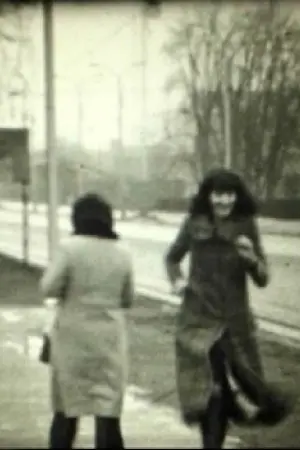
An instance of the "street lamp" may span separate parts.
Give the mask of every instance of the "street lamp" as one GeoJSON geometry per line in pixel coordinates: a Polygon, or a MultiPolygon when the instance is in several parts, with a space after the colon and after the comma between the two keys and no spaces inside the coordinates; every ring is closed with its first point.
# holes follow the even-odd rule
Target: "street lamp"
{"type": "MultiPolygon", "coordinates": [[[[82,172],[85,166],[82,162],[82,159],[80,153],[83,140],[83,132],[85,117],[84,92],[84,82],[88,82],[87,77],[83,77],[75,83],[77,103],[77,114],[78,146],[78,160],[76,164],[76,177],[77,193],[79,196],[82,192],[82,172]]],[[[97,69],[96,75],[100,77],[106,72],[115,80],[116,86],[118,108],[117,106],[118,114],[117,121],[118,149],[121,156],[123,156],[123,150],[124,146],[123,141],[123,85],[121,76],[117,73],[109,68],[103,67],[95,63],[90,64],[90,68],[97,69]]],[[[126,211],[123,200],[124,196],[125,182],[123,174],[121,172],[119,179],[119,192],[121,203],[121,214],[124,219],[126,216],[126,211]]],[[[60,75],[59,78],[63,78],[60,75]]]]}
{"type": "Polygon", "coordinates": [[[142,105],[141,120],[141,138],[144,156],[143,161],[143,167],[144,177],[146,181],[148,177],[148,165],[147,142],[147,130],[148,108],[147,74],[148,70],[148,54],[149,50],[148,47],[149,35],[148,20],[156,18],[160,13],[161,1],[157,0],[150,0],[142,2],[141,21],[141,49],[142,71],[142,84],[141,101],[142,105]]]}
{"type": "MultiPolygon", "coordinates": [[[[77,149],[77,155],[75,155],[76,161],[74,165],[75,167],[75,189],[78,196],[82,193],[81,160],[81,154],[83,143],[83,133],[84,111],[84,107],[82,91],[82,85],[85,80],[78,80],[73,82],[71,91],[72,93],[72,97],[76,99],[76,107],[77,117],[76,121],[77,137],[78,148],[77,149]]],[[[66,82],[70,85],[70,79],[64,75],[56,74],[55,79],[59,82],[66,82]]]]}
{"type": "Polygon", "coordinates": [[[230,169],[232,166],[232,126],[231,103],[231,91],[229,75],[228,61],[226,61],[224,69],[223,78],[221,81],[221,86],[223,103],[224,119],[224,135],[225,147],[224,164],[225,168],[230,169]]]}
{"type": "MultiPolygon", "coordinates": [[[[117,102],[118,106],[117,108],[118,112],[117,123],[117,136],[119,156],[122,162],[124,154],[123,129],[123,114],[124,104],[123,87],[121,75],[110,69],[99,65],[93,62],[90,67],[97,69],[97,76],[102,76],[106,72],[110,75],[115,79],[117,95],[117,102]]],[[[124,200],[125,186],[125,182],[124,171],[121,165],[121,170],[119,174],[119,195],[121,215],[121,219],[126,219],[126,209],[124,200]]]]}

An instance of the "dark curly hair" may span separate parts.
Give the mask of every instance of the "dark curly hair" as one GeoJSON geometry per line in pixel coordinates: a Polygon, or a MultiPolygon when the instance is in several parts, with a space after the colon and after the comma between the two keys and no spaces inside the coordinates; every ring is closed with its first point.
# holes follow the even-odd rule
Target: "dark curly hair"
{"type": "Polygon", "coordinates": [[[192,217],[203,214],[212,217],[212,212],[209,197],[212,191],[223,192],[236,192],[237,198],[234,208],[232,212],[232,216],[252,216],[257,214],[258,210],[258,205],[246,184],[238,174],[233,171],[226,169],[221,168],[210,171],[199,185],[198,191],[192,200],[189,212],[192,217]]]}
{"type": "Polygon", "coordinates": [[[75,235],[93,236],[110,239],[118,239],[118,235],[113,228],[113,215],[111,205],[103,198],[95,193],[87,193],[76,200],[73,206],[71,219],[75,235]]]}

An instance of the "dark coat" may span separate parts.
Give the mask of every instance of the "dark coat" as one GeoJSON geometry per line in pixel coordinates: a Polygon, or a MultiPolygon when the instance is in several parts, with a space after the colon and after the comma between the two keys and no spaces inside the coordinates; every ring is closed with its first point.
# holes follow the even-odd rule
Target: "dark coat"
{"type": "Polygon", "coordinates": [[[212,361],[210,357],[211,350],[216,342],[221,349],[226,364],[236,376],[235,382],[242,384],[258,405],[264,405],[270,397],[270,388],[265,379],[257,344],[255,322],[249,302],[247,283],[247,279],[249,275],[257,286],[265,288],[269,279],[267,264],[254,217],[238,218],[234,220],[228,220],[217,227],[204,215],[193,219],[189,217],[185,220],[174,243],[170,247],[166,257],[166,266],[169,279],[172,283],[181,276],[180,263],[188,252],[190,257],[190,266],[187,284],[178,316],[176,338],[177,381],[179,398],[183,417],[186,422],[192,417],[197,417],[206,409],[208,400],[215,385],[212,378],[212,361]],[[238,254],[234,241],[240,235],[245,235],[252,240],[259,263],[254,266],[247,266],[238,254]]]}

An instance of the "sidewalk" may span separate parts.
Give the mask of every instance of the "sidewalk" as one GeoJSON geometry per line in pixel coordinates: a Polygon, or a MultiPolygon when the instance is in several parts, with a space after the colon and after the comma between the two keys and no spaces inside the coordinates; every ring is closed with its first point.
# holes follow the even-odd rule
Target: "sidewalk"
{"type": "MultiPolygon", "coordinates": [[[[49,379],[49,368],[38,362],[37,357],[39,349],[35,342],[42,343],[34,336],[40,336],[47,318],[37,291],[38,273],[32,269],[26,268],[14,261],[1,256],[0,289],[0,344],[1,360],[0,383],[0,448],[47,448],[47,438],[49,423],[51,419],[49,379]]],[[[154,322],[150,326],[151,336],[144,325],[138,326],[138,318],[131,327],[134,334],[132,338],[132,372],[126,398],[123,419],[123,430],[127,448],[199,448],[199,437],[197,431],[189,429],[182,425],[173,404],[153,402],[153,398],[159,398],[159,393],[152,389],[158,387],[168,391],[173,380],[173,366],[159,365],[160,360],[156,360],[157,350],[153,356],[153,341],[159,342],[160,338],[157,334],[161,329],[156,330],[154,322]],[[162,373],[165,374],[169,370],[166,380],[162,380],[162,373]]],[[[76,447],[81,448],[93,448],[93,420],[85,417],[82,421],[76,447]]],[[[165,363],[166,344],[169,359],[173,355],[171,343],[160,342],[164,356],[162,362],[165,363]]],[[[149,313],[139,301],[134,310],[137,318],[149,313]]],[[[239,440],[230,438],[227,444],[227,448],[236,448],[239,440]]],[[[151,307],[150,315],[154,316],[151,307]]]]}
{"type": "MultiPolygon", "coordinates": [[[[2,361],[0,376],[0,448],[46,448],[47,435],[51,413],[49,405],[49,372],[47,367],[37,362],[33,351],[37,346],[25,345],[27,336],[33,336],[38,334],[45,323],[45,312],[40,308],[41,300],[37,293],[38,272],[21,266],[15,261],[1,257],[0,288],[0,342],[2,361]]],[[[181,424],[177,413],[178,409],[174,372],[175,366],[174,343],[175,317],[173,313],[163,312],[159,304],[146,297],[141,296],[136,299],[135,305],[128,315],[128,327],[130,331],[131,354],[130,387],[127,394],[123,419],[123,429],[127,448],[199,448],[199,438],[196,431],[188,429],[181,424]]],[[[250,430],[232,427],[231,434],[241,439],[228,439],[227,448],[238,448],[247,443],[248,447],[283,448],[291,447],[298,448],[300,443],[299,430],[300,402],[298,402],[294,414],[278,428],[250,430]]],[[[264,364],[268,378],[284,387],[288,388],[293,396],[298,397],[299,365],[300,354],[298,348],[288,347],[270,340],[261,339],[261,350],[264,364]]],[[[82,421],[77,447],[91,448],[93,440],[93,423],[89,418],[82,421]]]]}
{"type": "MultiPolygon", "coordinates": [[[[42,310],[35,308],[0,308],[0,336],[2,359],[2,368],[0,372],[0,394],[1,398],[0,415],[0,448],[47,448],[47,435],[51,415],[49,405],[49,372],[47,367],[39,363],[33,354],[34,346],[30,345],[31,352],[25,351],[26,334],[37,330],[42,321],[42,310]]],[[[137,388],[129,387],[127,395],[123,420],[123,429],[127,448],[199,448],[199,438],[197,432],[192,431],[181,425],[174,410],[167,407],[154,406],[145,397],[145,393],[137,388]]],[[[93,420],[85,417],[82,421],[76,447],[81,448],[93,448],[93,420]]],[[[232,438],[227,441],[227,448],[236,447],[239,441],[232,438]]]]}

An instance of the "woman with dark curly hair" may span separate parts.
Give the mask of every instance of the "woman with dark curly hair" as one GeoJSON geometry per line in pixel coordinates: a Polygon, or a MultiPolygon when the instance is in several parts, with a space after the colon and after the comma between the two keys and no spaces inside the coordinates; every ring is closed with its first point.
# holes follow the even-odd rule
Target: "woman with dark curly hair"
{"type": "Polygon", "coordinates": [[[176,239],[169,249],[166,256],[166,266],[168,277],[176,294],[181,295],[183,300],[178,315],[176,338],[177,384],[183,420],[186,424],[199,426],[201,432],[204,448],[221,448],[224,443],[230,421],[248,426],[257,424],[275,425],[285,418],[290,410],[290,404],[279,389],[266,382],[257,343],[255,322],[249,303],[247,287],[248,275],[258,287],[263,288],[269,283],[269,271],[256,223],[257,205],[242,179],[231,170],[217,169],[210,172],[202,182],[176,239]],[[179,264],[188,253],[190,257],[188,281],[185,281],[179,264]]]}
{"type": "Polygon", "coordinates": [[[52,399],[54,414],[50,432],[50,448],[63,449],[72,448],[75,440],[79,416],[91,415],[95,417],[95,448],[124,448],[120,422],[126,383],[127,365],[126,324],[123,310],[130,307],[133,299],[133,290],[131,258],[120,242],[113,228],[113,217],[110,205],[96,194],[87,194],[77,200],[73,206],[72,219],[74,234],[62,244],[56,257],[46,270],[41,281],[41,289],[44,297],[53,297],[58,299],[56,320],[50,336],[50,363],[52,370],[52,399]]]}

